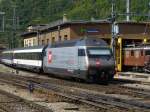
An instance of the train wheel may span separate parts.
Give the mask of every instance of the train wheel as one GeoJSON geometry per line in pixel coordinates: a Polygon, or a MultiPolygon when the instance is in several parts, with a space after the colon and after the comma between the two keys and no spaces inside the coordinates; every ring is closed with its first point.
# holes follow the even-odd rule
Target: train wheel
{"type": "Polygon", "coordinates": [[[86,82],[89,83],[94,83],[94,76],[92,75],[88,75],[86,79],[86,82]]]}
{"type": "Polygon", "coordinates": [[[108,78],[109,81],[112,81],[114,78],[114,74],[110,74],[108,78]]]}

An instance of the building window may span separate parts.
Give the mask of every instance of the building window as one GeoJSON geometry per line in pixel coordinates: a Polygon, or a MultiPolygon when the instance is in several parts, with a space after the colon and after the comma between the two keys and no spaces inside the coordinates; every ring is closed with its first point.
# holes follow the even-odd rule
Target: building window
{"type": "Polygon", "coordinates": [[[55,41],[55,37],[52,37],[52,43],[56,42],[55,41]]]}
{"type": "Polygon", "coordinates": [[[42,45],[44,45],[44,40],[42,40],[42,45]]]}
{"type": "Polygon", "coordinates": [[[61,41],[61,36],[59,36],[59,41],[61,41]]]}
{"type": "Polygon", "coordinates": [[[33,39],[33,46],[36,45],[36,39],[33,39]]]}
{"type": "Polygon", "coordinates": [[[64,35],[64,40],[68,40],[68,35],[64,35]]]}
{"type": "Polygon", "coordinates": [[[31,46],[31,40],[29,40],[29,46],[31,46]]]}
{"type": "Polygon", "coordinates": [[[47,39],[47,44],[49,44],[49,39],[47,39]]]}

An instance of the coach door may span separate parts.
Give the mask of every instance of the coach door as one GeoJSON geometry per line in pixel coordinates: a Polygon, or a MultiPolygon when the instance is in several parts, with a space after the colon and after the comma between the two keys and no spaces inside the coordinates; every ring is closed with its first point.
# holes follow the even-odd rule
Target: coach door
{"type": "Polygon", "coordinates": [[[85,59],[85,49],[81,48],[79,48],[78,51],[78,69],[79,75],[83,69],[84,70],[84,68],[83,68],[85,63],[84,61],[85,61],[84,57],[85,59]]]}

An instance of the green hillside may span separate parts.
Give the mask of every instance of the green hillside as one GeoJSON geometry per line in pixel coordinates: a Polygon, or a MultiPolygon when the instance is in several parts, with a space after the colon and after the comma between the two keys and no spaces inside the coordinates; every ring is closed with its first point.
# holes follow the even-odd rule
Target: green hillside
{"type": "MultiPolygon", "coordinates": [[[[1,33],[0,34],[0,38],[5,42],[7,42],[13,34],[12,30],[13,28],[13,20],[12,22],[14,6],[15,8],[16,6],[16,15],[18,19],[19,17],[19,26],[17,26],[17,32],[19,33],[25,30],[26,27],[30,24],[43,24],[58,20],[58,19],[62,19],[63,14],[65,13],[69,19],[76,20],[90,20],[91,18],[100,19],[105,19],[111,16],[111,0],[0,0],[0,11],[4,11],[6,13],[5,16],[6,21],[5,22],[5,31],[7,32],[1,33]]],[[[143,14],[148,13],[150,9],[149,5],[148,7],[149,0],[131,0],[131,12],[143,14]]],[[[126,0],[116,0],[116,12],[119,13],[125,13],[126,0]]],[[[132,20],[139,21],[149,20],[148,19],[148,17],[140,17],[132,16],[132,20]]],[[[120,16],[119,15],[118,20],[125,20],[125,16],[120,16]]]]}

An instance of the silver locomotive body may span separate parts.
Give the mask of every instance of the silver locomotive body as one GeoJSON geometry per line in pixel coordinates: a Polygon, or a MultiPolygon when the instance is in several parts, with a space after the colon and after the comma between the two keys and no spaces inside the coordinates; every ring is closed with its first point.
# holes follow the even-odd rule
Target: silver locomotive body
{"type": "Polygon", "coordinates": [[[115,65],[112,53],[111,54],[111,50],[106,42],[100,39],[94,38],[89,38],[87,39],[82,39],[74,41],[70,41],[62,43],[55,44],[47,47],[45,50],[45,55],[43,59],[43,68],[44,72],[62,76],[67,77],[74,77],[87,80],[90,81],[96,81],[103,80],[105,81],[113,78],[115,71],[115,65]]]}

